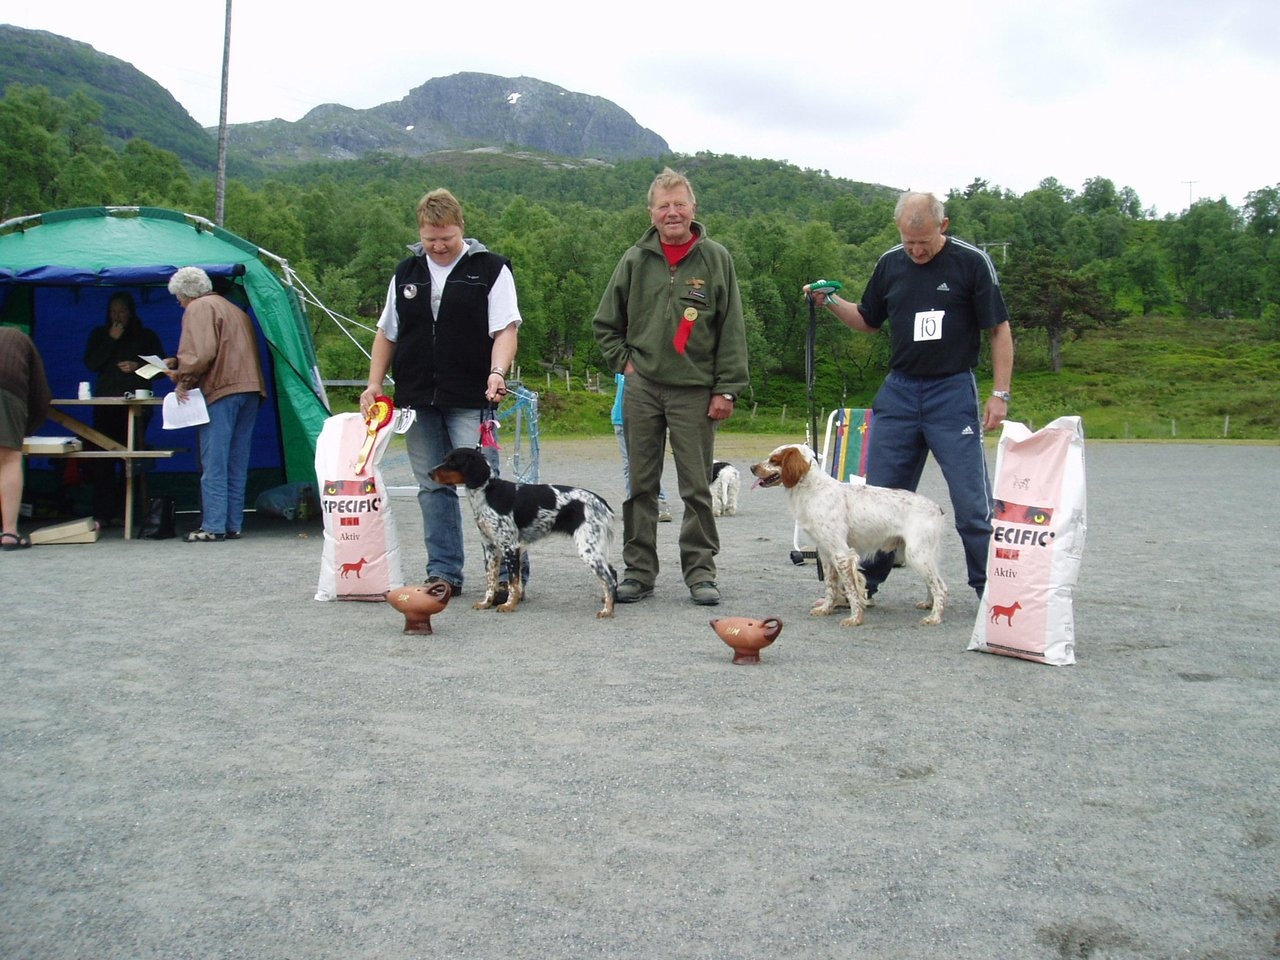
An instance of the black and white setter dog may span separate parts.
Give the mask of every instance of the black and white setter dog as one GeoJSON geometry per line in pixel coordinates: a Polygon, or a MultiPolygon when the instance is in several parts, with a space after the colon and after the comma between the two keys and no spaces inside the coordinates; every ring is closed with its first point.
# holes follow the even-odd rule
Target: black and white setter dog
{"type": "Polygon", "coordinates": [[[449,485],[464,485],[483,543],[486,566],[486,590],[484,598],[473,605],[476,610],[494,607],[503,557],[511,573],[507,600],[496,608],[503,612],[515,611],[522,597],[521,578],[514,573],[521,569],[524,548],[550,534],[561,533],[572,537],[580,557],[595,573],[603,589],[603,607],[597,614],[597,618],[612,618],[618,577],[609,562],[613,533],[612,527],[613,513],[607,502],[594,492],[578,487],[547,484],[517,484],[494,476],[483,453],[475,448],[455,448],[429,473],[434,482],[449,485]]]}

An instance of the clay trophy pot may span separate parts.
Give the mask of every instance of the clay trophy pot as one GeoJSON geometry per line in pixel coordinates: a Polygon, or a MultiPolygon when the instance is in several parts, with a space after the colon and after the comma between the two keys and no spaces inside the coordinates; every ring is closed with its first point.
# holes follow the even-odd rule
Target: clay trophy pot
{"type": "Polygon", "coordinates": [[[405,616],[404,634],[429,635],[433,633],[430,618],[445,609],[451,596],[451,590],[448,584],[442,581],[438,581],[430,585],[404,586],[393,588],[386,593],[386,601],[405,616]]]}
{"type": "Polygon", "coordinates": [[[774,642],[783,627],[782,621],[775,617],[760,620],[744,617],[723,617],[711,619],[710,625],[721,639],[734,650],[733,664],[756,664],[760,662],[759,652],[774,642]]]}

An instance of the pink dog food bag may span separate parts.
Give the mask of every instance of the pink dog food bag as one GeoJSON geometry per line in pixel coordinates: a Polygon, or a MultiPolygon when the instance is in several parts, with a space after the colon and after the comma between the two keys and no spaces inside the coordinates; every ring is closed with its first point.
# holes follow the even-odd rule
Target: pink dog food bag
{"type": "Polygon", "coordinates": [[[324,423],[317,444],[315,463],[324,527],[324,544],[316,600],[350,600],[383,601],[388,590],[403,583],[399,544],[387,489],[378,466],[394,431],[389,423],[380,428],[364,463],[360,458],[369,435],[367,423],[357,412],[330,416],[324,423]]]}
{"type": "Polygon", "coordinates": [[[1086,534],[1086,495],[1083,428],[1080,417],[1062,417],[1033,433],[1022,423],[1005,421],[997,452],[992,536],[987,565],[987,583],[968,649],[1059,665],[1075,663],[1074,590],[1078,578],[1086,534]]]}

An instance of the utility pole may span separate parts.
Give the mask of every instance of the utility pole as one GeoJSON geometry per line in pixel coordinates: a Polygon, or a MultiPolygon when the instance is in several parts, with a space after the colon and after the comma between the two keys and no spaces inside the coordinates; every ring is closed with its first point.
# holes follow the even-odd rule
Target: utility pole
{"type": "Polygon", "coordinates": [[[1001,260],[1002,264],[1006,262],[1007,258],[1007,249],[1010,244],[1010,241],[988,241],[980,244],[984,252],[989,252],[991,248],[999,247],[1001,252],[1001,260]]]}
{"type": "Polygon", "coordinates": [[[229,52],[230,48],[232,0],[226,0],[226,6],[221,91],[217,165],[215,188],[215,222],[220,228],[224,223],[226,171],[227,126],[228,81],[229,69],[229,52]]]}
{"type": "Polygon", "coordinates": [[[1189,210],[1193,203],[1192,196],[1192,189],[1194,184],[1198,183],[1198,180],[1184,180],[1182,182],[1188,185],[1188,208],[1189,210]]]}

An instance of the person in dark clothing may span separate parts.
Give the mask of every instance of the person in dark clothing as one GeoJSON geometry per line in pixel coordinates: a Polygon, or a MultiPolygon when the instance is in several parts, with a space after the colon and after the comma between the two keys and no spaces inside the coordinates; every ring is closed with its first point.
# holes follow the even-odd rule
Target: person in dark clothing
{"type": "MultiPolygon", "coordinates": [[[[391,281],[373,345],[367,387],[360,396],[361,413],[367,416],[389,370],[394,374],[396,407],[413,409],[417,416],[405,436],[410,464],[418,484],[427,557],[427,584],[443,579],[456,595],[463,583],[463,541],[461,507],[454,487],[437,484],[428,474],[455,447],[475,447],[479,442],[484,411],[500,403],[507,393],[505,376],[516,356],[520,318],[511,262],[464,235],[463,207],[447,189],[435,189],[423,196],[416,208],[420,241],[410,246],[411,255],[399,264],[391,281]]],[[[494,447],[483,447],[497,476],[498,460],[494,447]]]]}
{"type": "MultiPolygon", "coordinates": [[[[957,529],[965,550],[969,584],[981,598],[985,587],[988,550],[992,529],[992,490],[983,447],[983,432],[996,429],[1007,417],[1014,350],[1009,318],[993,263],[983,250],[946,234],[948,223],[943,204],[931,194],[908,191],[899,198],[894,218],[902,242],[881,256],[858,303],[802,288],[852,330],[875,334],[888,324],[891,347],[890,370],[875,399],[868,451],[866,481],[872,485],[916,491],[928,454],[936,459],[948,486],[957,529]],[[983,332],[990,342],[993,388],[984,403],[975,374],[983,332]]],[[[893,553],[880,553],[864,564],[868,597],[874,594],[893,566],[893,553]]]]}
{"type": "Polygon", "coordinates": [[[15,327],[0,326],[0,549],[7,551],[29,548],[32,542],[27,535],[19,533],[18,528],[24,483],[23,460],[23,440],[45,421],[52,397],[40,355],[29,336],[15,327]]]}
{"type": "MultiPolygon", "coordinates": [[[[155,332],[143,326],[130,293],[120,292],[109,298],[105,323],[90,332],[84,355],[85,366],[97,375],[94,396],[99,397],[118,397],[149,385],[135,373],[142,365],[141,355],[163,356],[160,338],[155,332]]],[[[101,526],[119,525],[123,515],[124,493],[123,461],[113,459],[87,460],[86,472],[93,485],[93,515],[101,526]]],[[[129,411],[122,407],[95,407],[93,420],[95,429],[120,443],[126,442],[129,411]]],[[[136,424],[139,435],[134,443],[136,448],[145,449],[144,437],[153,412],[147,408],[139,414],[136,424]]]]}

